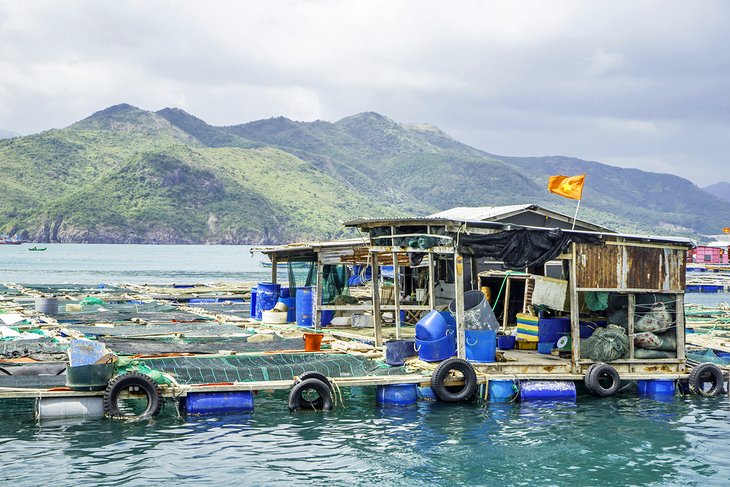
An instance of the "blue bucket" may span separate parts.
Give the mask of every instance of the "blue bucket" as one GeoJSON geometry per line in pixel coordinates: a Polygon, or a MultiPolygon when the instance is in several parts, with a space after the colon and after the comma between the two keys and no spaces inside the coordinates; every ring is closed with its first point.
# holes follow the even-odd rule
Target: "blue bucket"
{"type": "Polygon", "coordinates": [[[465,347],[467,360],[478,362],[494,362],[496,355],[496,332],[491,330],[465,330],[465,347]]]}
{"type": "Polygon", "coordinates": [[[280,290],[280,298],[289,298],[291,297],[290,290],[288,287],[282,287],[280,290]]]}
{"type": "Polygon", "coordinates": [[[537,349],[538,353],[543,354],[551,354],[556,345],[556,343],[552,342],[538,342],[537,349]]]}
{"type": "Polygon", "coordinates": [[[488,384],[488,397],[491,402],[509,402],[515,397],[514,381],[510,380],[490,380],[488,384]]]}
{"type": "Polygon", "coordinates": [[[521,401],[542,400],[576,400],[577,395],[575,382],[571,381],[552,381],[533,380],[521,382],[520,397],[521,401]]]}
{"type": "Polygon", "coordinates": [[[280,297],[278,302],[285,304],[288,308],[287,313],[287,322],[291,323],[296,321],[296,298],[290,297],[280,297]]]}
{"type": "Polygon", "coordinates": [[[321,311],[320,312],[320,326],[324,327],[324,326],[330,325],[335,312],[332,310],[323,310],[321,311]]]}
{"type": "Polygon", "coordinates": [[[538,342],[555,344],[563,336],[570,335],[570,318],[540,318],[538,322],[538,342]]]}
{"type": "Polygon", "coordinates": [[[376,391],[376,399],[378,404],[389,405],[395,405],[402,406],[416,404],[418,397],[418,389],[416,384],[394,384],[390,385],[378,385],[376,391]]]}
{"type": "Polygon", "coordinates": [[[232,392],[211,392],[189,393],[184,401],[184,409],[187,414],[194,414],[198,415],[213,414],[236,413],[250,412],[254,410],[253,395],[252,391],[236,391],[232,392]]]}
{"type": "Polygon", "coordinates": [[[385,363],[392,366],[399,366],[403,365],[406,358],[412,357],[417,355],[415,348],[415,341],[411,339],[412,340],[392,340],[385,343],[385,363]]]}
{"type": "Polygon", "coordinates": [[[416,343],[415,347],[419,357],[422,361],[433,362],[442,361],[455,355],[456,353],[456,341],[454,333],[448,333],[446,336],[438,340],[432,341],[427,341],[416,339],[416,343]]]}
{"type": "Polygon", "coordinates": [[[251,289],[251,293],[250,312],[249,317],[255,319],[256,313],[256,303],[257,289],[258,288],[254,287],[251,289]]]}
{"type": "Polygon", "coordinates": [[[416,338],[420,340],[429,341],[437,340],[446,336],[449,325],[442,312],[432,310],[417,322],[415,328],[416,338]]]}
{"type": "Polygon", "coordinates": [[[305,287],[298,287],[296,291],[295,305],[296,313],[296,322],[298,326],[311,328],[313,324],[314,294],[315,287],[310,286],[305,287]]]}
{"type": "Polygon", "coordinates": [[[256,306],[256,320],[262,320],[262,311],[270,310],[274,308],[278,300],[281,286],[280,284],[270,283],[258,283],[257,287],[256,306]]]}
{"type": "Polygon", "coordinates": [[[497,345],[499,349],[506,350],[510,350],[515,348],[516,337],[513,335],[504,335],[497,337],[497,345]]]}

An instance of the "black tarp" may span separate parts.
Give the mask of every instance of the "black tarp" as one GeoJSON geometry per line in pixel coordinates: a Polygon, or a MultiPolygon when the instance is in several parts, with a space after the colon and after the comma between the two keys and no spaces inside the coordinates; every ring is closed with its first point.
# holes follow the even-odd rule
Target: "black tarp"
{"type": "Polygon", "coordinates": [[[472,235],[460,235],[458,249],[461,254],[476,257],[489,257],[503,262],[508,269],[519,270],[534,266],[542,265],[567,250],[568,246],[571,242],[601,244],[602,240],[596,236],[573,233],[566,233],[559,229],[539,230],[527,229],[505,231],[495,234],[484,235],[480,234],[472,235]]]}

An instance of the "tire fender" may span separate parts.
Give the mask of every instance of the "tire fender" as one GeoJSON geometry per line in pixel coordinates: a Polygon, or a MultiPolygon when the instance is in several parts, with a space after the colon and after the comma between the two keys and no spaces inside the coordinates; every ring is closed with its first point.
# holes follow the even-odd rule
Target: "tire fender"
{"type": "Polygon", "coordinates": [[[329,383],[324,382],[316,378],[311,377],[295,384],[290,391],[289,396],[288,405],[290,412],[301,410],[309,410],[328,411],[333,409],[333,402],[331,389],[329,383]],[[317,392],[318,396],[315,400],[311,401],[307,400],[303,395],[306,390],[313,390],[317,392]]]}
{"type": "Polygon", "coordinates": [[[615,395],[620,388],[620,377],[615,368],[610,365],[603,363],[596,363],[589,367],[584,378],[584,383],[588,391],[595,396],[604,397],[615,395]],[[600,383],[600,378],[607,378],[612,381],[607,387],[600,383]]]}
{"type": "Polygon", "coordinates": [[[474,396],[477,386],[477,378],[476,373],[473,367],[468,361],[458,358],[451,358],[444,361],[434,370],[431,380],[431,386],[435,395],[440,401],[447,402],[460,402],[469,400],[474,396]],[[461,372],[464,377],[464,385],[459,391],[451,391],[446,387],[445,382],[452,370],[461,372]]]}
{"type": "Polygon", "coordinates": [[[724,378],[721,370],[716,364],[710,363],[703,363],[694,367],[689,374],[688,383],[690,391],[695,394],[709,397],[718,395],[722,392],[724,384],[724,378]],[[710,383],[710,388],[705,390],[704,385],[710,383]]]}
{"type": "Polygon", "coordinates": [[[155,416],[160,412],[162,405],[162,394],[158,385],[147,375],[135,372],[129,372],[116,377],[109,382],[103,397],[103,404],[105,416],[116,419],[144,419],[155,416]],[[119,408],[118,401],[120,395],[123,391],[132,389],[136,392],[141,391],[147,396],[148,404],[145,410],[139,415],[126,415],[121,412],[119,408]]]}

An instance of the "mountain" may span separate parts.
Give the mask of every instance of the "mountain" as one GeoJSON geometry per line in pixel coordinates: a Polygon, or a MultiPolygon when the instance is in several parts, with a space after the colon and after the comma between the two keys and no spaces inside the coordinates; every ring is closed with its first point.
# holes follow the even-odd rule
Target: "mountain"
{"type": "Polygon", "coordinates": [[[692,235],[716,232],[724,203],[681,178],[564,157],[523,158],[492,155],[461,143],[432,125],[399,123],[374,112],[362,113],[334,122],[299,122],[280,117],[229,126],[214,126],[182,110],[168,107],[155,113],[122,103],[100,111],[64,129],[0,141],[0,164],[4,177],[0,179],[0,232],[36,241],[162,243],[276,243],[297,240],[336,238],[349,235],[339,222],[358,217],[424,215],[456,206],[480,206],[534,202],[572,215],[576,203],[550,194],[545,190],[548,175],[588,173],[580,216],[618,230],[692,235]]]}
{"type": "Polygon", "coordinates": [[[723,181],[704,187],[703,190],[708,193],[713,195],[718,198],[726,202],[730,202],[730,183],[723,181]]]}

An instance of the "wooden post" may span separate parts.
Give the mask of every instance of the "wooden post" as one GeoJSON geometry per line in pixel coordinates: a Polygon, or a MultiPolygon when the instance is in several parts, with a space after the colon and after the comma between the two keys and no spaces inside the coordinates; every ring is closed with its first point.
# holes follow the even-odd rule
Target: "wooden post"
{"type": "Polygon", "coordinates": [[[394,309],[395,319],[396,335],[396,339],[401,339],[401,329],[400,306],[400,271],[398,263],[398,253],[393,251],[392,256],[393,260],[394,276],[394,309]]]}
{"type": "Polygon", "coordinates": [[[465,360],[465,333],[464,310],[464,285],[463,258],[455,248],[454,259],[455,293],[456,316],[457,328],[457,356],[465,360]]]}
{"type": "Polygon", "coordinates": [[[277,283],[277,275],[278,273],[277,258],[275,254],[271,256],[272,267],[271,268],[271,282],[275,284],[277,283]]]}
{"type": "Polygon", "coordinates": [[[578,362],[580,359],[580,335],[579,312],[579,301],[577,287],[577,272],[576,267],[578,262],[576,256],[576,244],[572,242],[571,246],[572,258],[569,263],[570,277],[569,287],[570,291],[570,307],[571,329],[571,341],[572,369],[573,373],[580,373],[580,368],[578,362]]]}
{"type": "MultiPolygon", "coordinates": [[[[635,294],[628,294],[628,316],[627,333],[629,341],[629,359],[633,361],[635,352],[634,347],[634,336],[635,314],[636,300],[635,294]]],[[[634,366],[631,362],[629,365],[629,371],[630,373],[634,371],[634,366]]]]}
{"type": "Polygon", "coordinates": [[[315,330],[321,330],[321,309],[322,305],[323,285],[323,264],[319,254],[317,254],[317,274],[316,293],[314,307],[314,315],[313,317],[315,330]]]}
{"type": "MultiPolygon", "coordinates": [[[[677,358],[681,360],[680,367],[680,371],[683,372],[686,370],[686,362],[684,362],[686,358],[685,349],[685,339],[686,327],[684,313],[684,295],[679,293],[676,297],[676,306],[675,316],[676,328],[677,358]]],[[[730,396],[730,389],[728,392],[730,396]]],[[[632,344],[633,340],[631,340],[632,344]]]]}
{"type": "Polygon", "coordinates": [[[430,250],[428,254],[429,262],[428,285],[429,302],[429,306],[431,310],[435,309],[435,271],[434,253],[430,250]]]}
{"type": "Polygon", "coordinates": [[[382,346],[383,342],[382,337],[380,302],[379,277],[378,278],[379,271],[378,252],[372,252],[372,277],[371,281],[372,297],[372,303],[375,345],[378,346],[382,346]]]}

